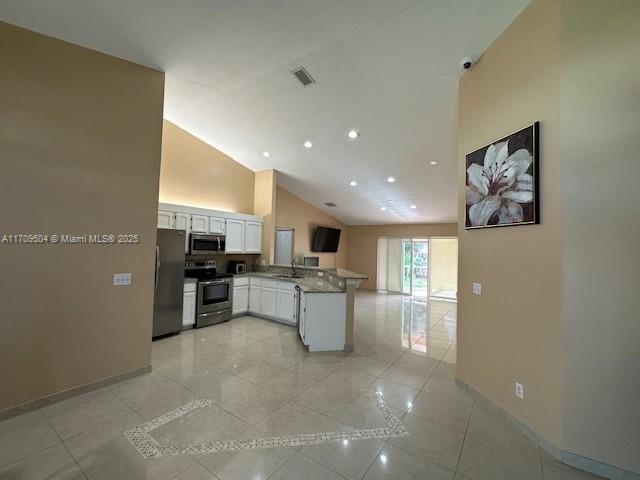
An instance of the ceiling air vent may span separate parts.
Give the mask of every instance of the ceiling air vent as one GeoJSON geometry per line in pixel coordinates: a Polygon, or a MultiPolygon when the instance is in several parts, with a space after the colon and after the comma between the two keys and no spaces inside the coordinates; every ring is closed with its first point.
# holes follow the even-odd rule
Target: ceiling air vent
{"type": "Polygon", "coordinates": [[[324,205],[330,208],[334,208],[338,206],[335,203],[331,202],[324,202],[324,205]]]}
{"type": "Polygon", "coordinates": [[[293,70],[292,73],[302,84],[305,87],[315,83],[315,81],[310,75],[304,68],[305,67],[300,67],[300,68],[293,70]]]}

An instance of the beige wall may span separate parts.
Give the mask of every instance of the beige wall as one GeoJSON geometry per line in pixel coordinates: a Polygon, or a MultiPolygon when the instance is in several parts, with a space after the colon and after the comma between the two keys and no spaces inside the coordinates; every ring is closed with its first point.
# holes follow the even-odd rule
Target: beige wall
{"type": "Polygon", "coordinates": [[[628,0],[534,0],[461,80],[459,129],[460,195],[460,225],[464,225],[464,154],[533,121],[541,121],[541,225],[469,231],[459,230],[460,279],[459,288],[458,375],[569,454],[565,460],[584,465],[580,456],[640,474],[640,384],[638,370],[640,362],[639,298],[636,291],[640,257],[637,252],[639,193],[635,180],[640,175],[638,121],[640,114],[640,65],[638,59],[640,3],[628,0]],[[525,384],[525,400],[517,400],[513,393],[515,380],[525,384]],[[483,296],[471,296],[471,282],[483,283],[483,296]]]}
{"type": "Polygon", "coordinates": [[[139,245],[0,245],[0,290],[2,309],[0,320],[0,410],[108,377],[150,366],[150,344],[152,320],[154,254],[161,144],[164,74],[137,65],[5,24],[0,22],[0,161],[2,165],[0,215],[3,233],[140,234],[142,241],[139,245]],[[112,287],[112,275],[116,272],[133,272],[133,286],[112,287]]]}
{"type": "Polygon", "coordinates": [[[254,208],[254,172],[165,119],[163,126],[162,156],[159,201],[164,202],[239,213],[252,213],[254,208]]]}
{"type": "Polygon", "coordinates": [[[277,187],[277,204],[276,227],[291,227],[295,229],[294,240],[294,256],[318,256],[320,266],[330,268],[336,267],[345,269],[347,265],[348,235],[346,225],[296,196],[282,187],[277,187]],[[315,227],[319,225],[333,227],[342,229],[341,236],[337,253],[317,252],[311,252],[311,244],[315,227]]]}
{"type": "Polygon", "coordinates": [[[561,315],[562,291],[560,145],[560,83],[562,54],[561,33],[561,3],[556,0],[534,0],[489,48],[478,62],[461,79],[459,98],[459,235],[458,376],[557,445],[562,445],[563,365],[561,315]],[[541,225],[464,231],[464,211],[465,155],[534,121],[541,121],[541,225]],[[524,383],[525,399],[520,401],[514,394],[514,382],[524,383]],[[482,296],[472,295],[472,282],[482,282],[482,296]]]}
{"type": "Polygon", "coordinates": [[[275,227],[277,206],[276,202],[277,194],[277,171],[272,169],[255,173],[254,213],[263,217],[262,243],[262,250],[261,261],[267,264],[272,264],[274,260],[275,227]]]}
{"type": "Polygon", "coordinates": [[[431,294],[441,292],[457,292],[458,256],[458,248],[457,239],[435,239],[429,243],[430,273],[430,282],[429,289],[431,294]]]}
{"type": "Polygon", "coordinates": [[[383,237],[418,238],[424,238],[444,236],[457,236],[457,224],[409,224],[366,226],[349,226],[347,230],[348,236],[348,254],[347,269],[368,275],[370,280],[361,282],[360,289],[376,290],[377,266],[377,252],[378,238],[383,237]]]}
{"type": "Polygon", "coordinates": [[[640,313],[638,240],[640,236],[640,188],[637,181],[640,175],[640,2],[633,0],[565,0],[564,35],[565,69],[563,80],[562,115],[563,121],[563,175],[564,311],[563,321],[566,358],[565,385],[565,450],[640,474],[640,313]]]}

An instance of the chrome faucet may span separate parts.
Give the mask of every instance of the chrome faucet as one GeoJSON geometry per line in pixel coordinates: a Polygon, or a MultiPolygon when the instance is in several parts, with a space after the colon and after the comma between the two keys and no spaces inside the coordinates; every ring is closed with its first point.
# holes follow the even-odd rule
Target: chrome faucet
{"type": "Polygon", "coordinates": [[[291,265],[292,271],[292,276],[296,277],[298,274],[297,275],[296,264],[296,258],[294,257],[292,257],[291,265]]]}

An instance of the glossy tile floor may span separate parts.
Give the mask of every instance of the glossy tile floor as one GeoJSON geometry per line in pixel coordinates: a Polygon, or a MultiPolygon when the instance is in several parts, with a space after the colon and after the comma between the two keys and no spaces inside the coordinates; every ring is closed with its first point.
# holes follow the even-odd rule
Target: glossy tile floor
{"type": "Polygon", "coordinates": [[[111,479],[238,480],[395,479],[546,480],[595,478],[554,461],[508,423],[484,409],[454,382],[456,353],[456,303],[360,292],[356,299],[356,350],[350,354],[309,354],[301,346],[294,328],[246,316],[222,324],[153,342],[153,372],[0,423],[0,479],[111,479]],[[122,433],[196,399],[211,399],[213,406],[192,411],[154,430],[152,437],[163,445],[354,430],[382,426],[385,422],[367,391],[378,391],[411,433],[406,437],[387,439],[345,440],[329,444],[143,459],[122,433]]]}

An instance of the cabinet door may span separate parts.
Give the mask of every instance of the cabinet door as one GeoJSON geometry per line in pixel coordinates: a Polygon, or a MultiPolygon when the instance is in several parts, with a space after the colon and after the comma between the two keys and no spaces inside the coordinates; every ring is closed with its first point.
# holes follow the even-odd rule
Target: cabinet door
{"type": "Polygon", "coordinates": [[[260,313],[266,316],[272,317],[276,318],[276,302],[277,290],[270,288],[264,288],[264,286],[261,290],[261,309],[260,313]]]}
{"type": "Polygon", "coordinates": [[[245,222],[241,220],[226,219],[226,253],[244,253],[245,229],[245,222]]]}
{"type": "Polygon", "coordinates": [[[247,221],[245,228],[245,249],[246,253],[261,253],[262,229],[262,224],[259,222],[255,222],[247,221]]]}
{"type": "Polygon", "coordinates": [[[175,228],[179,230],[185,230],[185,253],[188,253],[189,247],[189,235],[191,227],[191,215],[183,213],[175,213],[175,228]]]}
{"type": "Polygon", "coordinates": [[[172,212],[158,210],[158,219],[157,228],[164,228],[171,229],[175,228],[175,214],[172,212]]]}
{"type": "Polygon", "coordinates": [[[298,320],[299,334],[302,340],[304,345],[307,345],[305,334],[306,309],[306,303],[304,295],[301,292],[299,302],[300,300],[300,312],[298,320]]]}
{"type": "Polygon", "coordinates": [[[183,306],[182,323],[183,327],[187,327],[191,326],[195,324],[196,298],[196,294],[195,290],[190,292],[183,292],[183,306]]]}
{"type": "Polygon", "coordinates": [[[248,308],[250,312],[261,313],[261,289],[260,285],[250,285],[249,294],[249,304],[248,308]]]}
{"type": "Polygon", "coordinates": [[[277,317],[289,323],[294,323],[295,292],[289,289],[285,290],[280,290],[279,288],[277,295],[277,317]]]}
{"type": "Polygon", "coordinates": [[[225,234],[225,219],[218,217],[209,217],[209,233],[216,234],[225,234]]]}
{"type": "Polygon", "coordinates": [[[234,315],[246,312],[248,310],[249,298],[249,289],[248,285],[244,286],[235,286],[233,296],[233,308],[232,310],[234,315]]]}
{"type": "Polygon", "coordinates": [[[199,233],[208,233],[209,229],[209,217],[205,215],[192,214],[191,217],[191,231],[199,233]]]}

